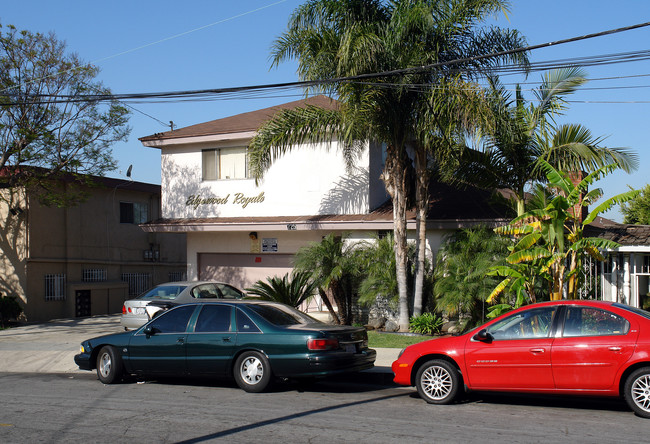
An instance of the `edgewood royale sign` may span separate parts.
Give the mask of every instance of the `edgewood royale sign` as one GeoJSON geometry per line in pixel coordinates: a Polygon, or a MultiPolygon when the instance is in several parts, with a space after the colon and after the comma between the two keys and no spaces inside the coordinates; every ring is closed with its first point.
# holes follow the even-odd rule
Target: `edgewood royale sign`
{"type": "Polygon", "coordinates": [[[186,201],[186,206],[191,206],[195,209],[203,205],[225,205],[229,204],[234,205],[240,205],[244,208],[253,203],[260,203],[264,202],[265,198],[264,192],[262,192],[256,196],[246,196],[242,193],[234,193],[231,201],[231,195],[229,194],[224,197],[203,197],[200,195],[190,195],[186,201]]]}

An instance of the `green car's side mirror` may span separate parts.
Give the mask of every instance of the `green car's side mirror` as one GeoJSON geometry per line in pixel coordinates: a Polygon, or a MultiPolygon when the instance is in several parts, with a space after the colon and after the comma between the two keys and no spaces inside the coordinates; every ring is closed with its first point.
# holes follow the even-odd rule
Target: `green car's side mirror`
{"type": "Polygon", "coordinates": [[[147,336],[147,338],[155,334],[155,330],[150,324],[143,329],[143,333],[147,336]]]}

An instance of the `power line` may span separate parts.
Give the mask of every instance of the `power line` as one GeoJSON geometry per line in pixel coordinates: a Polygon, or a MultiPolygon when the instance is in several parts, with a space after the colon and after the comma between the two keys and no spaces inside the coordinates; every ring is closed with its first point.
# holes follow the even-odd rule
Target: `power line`
{"type": "Polygon", "coordinates": [[[98,63],[133,52],[152,46],[171,40],[196,32],[204,29],[249,15],[277,5],[285,2],[288,0],[280,0],[273,3],[248,11],[236,15],[187,31],[180,33],[146,44],[109,56],[89,62],[93,64],[98,63]]]}
{"type": "MultiPolygon", "coordinates": [[[[54,98],[46,103],[69,103],[87,101],[135,101],[139,103],[149,103],[160,100],[177,101],[193,101],[214,100],[214,96],[227,96],[256,93],[262,93],[268,90],[289,90],[301,88],[317,87],[340,82],[356,82],[370,79],[395,76],[428,71],[443,67],[450,67],[472,63],[479,60],[535,50],[604,36],[650,26],[650,22],[638,24],[556,41],[533,45],[506,51],[420,66],[367,74],[314,81],[301,81],[223,88],[145,93],[111,94],[94,94],[73,96],[67,95],[43,96],[30,96],[36,98],[54,98]]],[[[529,70],[547,70],[554,67],[563,66],[588,66],[644,60],[650,59],[650,50],[565,59],[560,61],[541,62],[530,64],[529,70]]],[[[495,67],[490,71],[500,73],[523,73],[523,69],[515,65],[505,65],[501,67],[495,67]]]]}

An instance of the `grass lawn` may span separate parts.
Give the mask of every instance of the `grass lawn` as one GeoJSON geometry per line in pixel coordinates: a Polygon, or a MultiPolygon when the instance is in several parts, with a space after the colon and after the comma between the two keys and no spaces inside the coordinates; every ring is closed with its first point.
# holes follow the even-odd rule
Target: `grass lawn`
{"type": "Polygon", "coordinates": [[[410,345],[434,338],[431,336],[412,336],[387,333],[380,333],[370,330],[372,331],[368,331],[368,340],[370,348],[404,348],[410,345]]]}

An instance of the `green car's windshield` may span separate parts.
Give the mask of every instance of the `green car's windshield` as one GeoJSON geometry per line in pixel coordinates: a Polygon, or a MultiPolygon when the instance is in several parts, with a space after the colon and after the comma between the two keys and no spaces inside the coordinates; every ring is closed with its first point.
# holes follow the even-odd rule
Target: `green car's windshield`
{"type": "Polygon", "coordinates": [[[187,287],[180,285],[166,285],[156,287],[144,293],[137,297],[137,299],[152,299],[169,300],[174,299],[187,287]]]}

